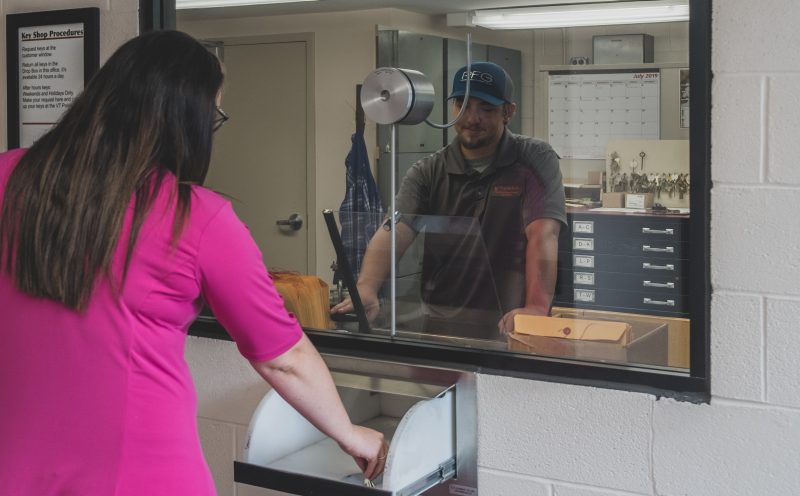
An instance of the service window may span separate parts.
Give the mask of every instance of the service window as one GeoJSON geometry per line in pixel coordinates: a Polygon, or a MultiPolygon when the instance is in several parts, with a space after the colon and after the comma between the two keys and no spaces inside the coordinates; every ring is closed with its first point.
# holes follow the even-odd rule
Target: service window
{"type": "MultiPolygon", "coordinates": [[[[636,2],[645,6],[662,7],[677,17],[599,26],[579,22],[584,1],[569,5],[565,25],[507,30],[492,24],[496,18],[517,16],[518,10],[495,11],[491,0],[481,9],[465,12],[413,13],[444,27],[387,26],[379,11],[334,12],[323,23],[313,9],[334,9],[335,0],[304,9],[267,6],[221,14],[200,9],[178,10],[178,28],[205,40],[225,59],[227,75],[225,103],[232,120],[220,133],[208,185],[228,193],[262,245],[267,265],[300,273],[276,276],[287,302],[322,350],[445,362],[495,373],[590,381],[622,387],[649,387],[702,398],[708,393],[709,203],[710,0],[636,2]],[[531,216],[519,212],[537,199],[524,197],[531,188],[493,181],[493,163],[463,190],[473,197],[421,212],[399,211],[388,216],[390,202],[413,163],[450,144],[458,132],[420,125],[389,127],[366,121],[366,166],[344,162],[357,121],[356,86],[368,75],[350,67],[401,67],[422,72],[432,83],[437,94],[430,120],[441,124],[453,118],[454,104],[446,99],[458,68],[466,63],[466,32],[470,30],[472,61],[492,61],[503,67],[514,83],[516,112],[508,121],[508,130],[543,141],[557,153],[565,200],[556,243],[547,256],[526,252],[526,235],[506,237],[503,220],[523,218],[523,232],[531,216]],[[525,302],[526,264],[539,264],[553,276],[551,308],[546,315],[519,314],[513,321],[513,332],[498,332],[498,322],[525,302]],[[269,56],[297,78],[280,89],[281,97],[261,108],[257,96],[274,97],[272,77],[236,76],[268,65],[269,56]],[[302,205],[280,209],[261,203],[271,182],[280,177],[283,190],[302,205]],[[300,167],[312,186],[295,195],[288,186],[289,171],[300,167]],[[346,173],[358,176],[350,193],[357,196],[368,189],[369,202],[343,202],[346,173]],[[244,16],[262,17],[263,29],[236,38],[244,16]],[[323,71],[328,50],[350,60],[337,72],[323,71]],[[304,25],[302,35],[273,34],[278,23],[304,25]],[[353,310],[328,316],[328,309],[348,299],[357,300],[353,310]],[[383,264],[378,279],[366,282],[365,268],[377,260],[383,264]],[[276,247],[301,258],[302,266],[277,259],[276,247]],[[396,242],[376,245],[364,257],[367,243],[376,236],[396,242]],[[301,166],[291,166],[290,146],[301,151],[301,166]],[[303,238],[302,251],[283,244],[285,240],[303,238]],[[390,180],[392,163],[398,173],[394,191],[390,180]],[[284,124],[293,128],[289,137],[279,135],[284,124]],[[365,26],[373,30],[370,39],[361,39],[365,26]],[[286,103],[297,96],[307,107],[286,103]],[[287,51],[294,42],[301,42],[296,54],[287,51]],[[264,166],[281,160],[274,173],[264,166]],[[374,175],[375,189],[363,184],[374,175]]],[[[213,317],[205,315],[194,327],[195,333],[215,333],[213,317]]]]}

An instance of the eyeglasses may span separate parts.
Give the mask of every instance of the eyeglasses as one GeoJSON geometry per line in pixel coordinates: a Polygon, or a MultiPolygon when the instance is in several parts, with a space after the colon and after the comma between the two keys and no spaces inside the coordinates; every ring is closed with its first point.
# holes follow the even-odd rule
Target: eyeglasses
{"type": "Polygon", "coordinates": [[[215,132],[220,129],[225,122],[230,118],[222,109],[222,108],[217,106],[215,109],[218,115],[214,120],[212,130],[215,132]]]}

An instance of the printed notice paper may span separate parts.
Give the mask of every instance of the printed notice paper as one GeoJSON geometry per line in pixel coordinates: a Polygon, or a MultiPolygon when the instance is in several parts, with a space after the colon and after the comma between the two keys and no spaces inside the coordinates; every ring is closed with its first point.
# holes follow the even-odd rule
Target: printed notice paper
{"type": "Polygon", "coordinates": [[[83,22],[48,26],[24,27],[18,29],[19,43],[19,141],[21,147],[28,147],[54,125],[84,86],[84,41],[85,35],[83,22]]]}

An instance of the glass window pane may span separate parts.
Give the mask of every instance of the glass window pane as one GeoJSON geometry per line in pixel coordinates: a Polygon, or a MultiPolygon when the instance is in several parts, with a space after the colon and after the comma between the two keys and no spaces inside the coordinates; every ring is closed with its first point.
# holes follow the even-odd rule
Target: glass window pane
{"type": "MultiPolygon", "coordinates": [[[[391,237],[392,227],[385,219],[391,197],[390,174],[393,158],[399,186],[414,163],[444,147],[460,147],[456,129],[436,130],[424,124],[397,127],[396,149],[391,149],[389,126],[367,131],[368,154],[385,210],[379,212],[333,212],[335,230],[339,233],[353,280],[360,280],[364,316],[354,309],[332,315],[331,332],[366,333],[414,342],[435,342],[457,347],[660,370],[689,375],[690,300],[690,261],[689,132],[690,79],[688,21],[646,24],[504,31],[473,30],[473,61],[486,60],[500,65],[514,80],[516,111],[508,123],[510,131],[548,143],[556,151],[566,203],[555,252],[551,307],[546,316],[521,312],[514,333],[501,333],[497,324],[512,310],[525,305],[525,295],[506,289],[500,261],[510,266],[524,289],[528,263],[536,263],[536,253],[509,258],[492,232],[499,224],[484,214],[495,186],[490,176],[475,193],[476,208],[465,208],[464,201],[439,210],[398,211],[395,280],[390,277],[391,244],[373,244],[371,255],[383,262],[383,270],[365,276],[362,265],[367,239],[391,237]]],[[[326,51],[353,52],[347,67],[391,66],[421,71],[434,81],[437,99],[432,121],[442,123],[455,117],[453,104],[441,105],[466,54],[464,39],[452,39],[452,32],[408,23],[378,30],[377,50],[354,50],[363,44],[358,27],[374,28],[380,22],[363,11],[359,16],[331,15],[323,22],[311,12],[277,15],[273,21],[304,26],[304,32],[322,32],[326,51]],[[340,35],[330,36],[332,25],[340,35]]],[[[338,198],[328,188],[341,188],[345,157],[333,143],[350,142],[355,84],[368,74],[331,73],[320,56],[315,77],[292,84],[298,88],[319,87],[321,77],[330,78],[324,97],[315,101],[315,161],[309,161],[309,175],[315,175],[314,192],[322,198],[338,198]],[[326,167],[341,170],[335,182],[326,167]]],[[[179,28],[206,39],[222,40],[229,77],[225,108],[236,107],[235,47],[236,17],[204,19],[197,12],[179,19],[179,28]]],[[[318,263],[317,275],[330,283],[331,305],[338,305],[349,297],[341,256],[334,274],[318,263]]],[[[313,248],[324,254],[331,252],[331,242],[318,234],[313,248]]],[[[292,37],[272,33],[274,22],[252,36],[292,37]]],[[[254,175],[230,179],[252,188],[254,175]]],[[[496,156],[485,157],[491,175],[496,156]]],[[[263,246],[268,266],[273,248],[263,246]]],[[[430,197],[442,194],[431,182],[430,197]]],[[[339,209],[339,201],[318,206],[339,209]]],[[[231,162],[217,155],[215,165],[231,162]]],[[[263,123],[254,120],[250,127],[259,130],[263,123]]],[[[272,218],[263,229],[274,229],[272,218]]]]}

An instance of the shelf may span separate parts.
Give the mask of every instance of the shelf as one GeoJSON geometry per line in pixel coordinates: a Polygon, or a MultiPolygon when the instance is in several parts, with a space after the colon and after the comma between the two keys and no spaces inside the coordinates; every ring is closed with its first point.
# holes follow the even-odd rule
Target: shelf
{"type": "Polygon", "coordinates": [[[538,68],[540,72],[572,71],[577,72],[594,72],[598,71],[603,72],[626,71],[635,70],[647,71],[663,69],[671,69],[688,68],[690,64],[686,63],[653,63],[631,64],[600,64],[578,65],[543,65],[538,68]]]}

